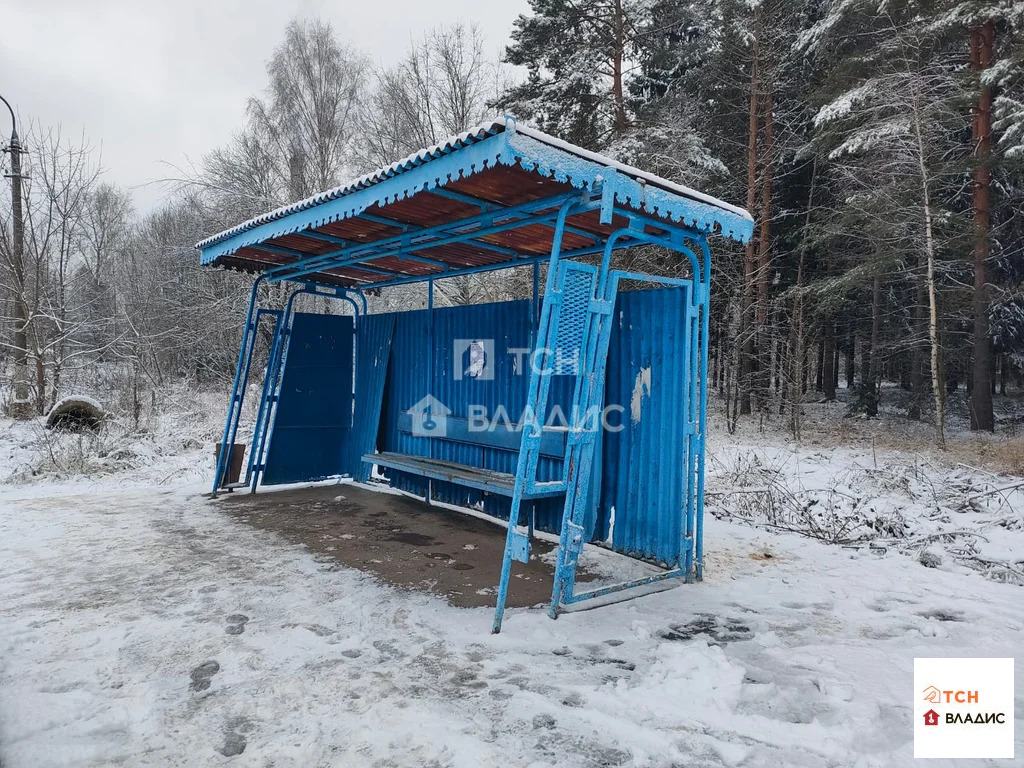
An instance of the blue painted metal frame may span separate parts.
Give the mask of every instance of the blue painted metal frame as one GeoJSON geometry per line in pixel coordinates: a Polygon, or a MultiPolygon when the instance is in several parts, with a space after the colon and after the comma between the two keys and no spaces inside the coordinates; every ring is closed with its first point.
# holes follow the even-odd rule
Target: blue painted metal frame
{"type": "MultiPolygon", "coordinates": [[[[689,392],[682,409],[686,424],[683,452],[686,482],[681,531],[680,557],[677,567],[651,577],[576,594],[575,571],[584,542],[583,516],[594,455],[594,435],[585,428],[571,431],[572,458],[567,455],[565,469],[566,496],[549,614],[555,618],[561,605],[572,604],[665,579],[701,577],[704,455],[706,419],[708,332],[707,328],[710,278],[710,253],[703,233],[675,230],[667,238],[644,233],[641,223],[634,222],[608,236],[588,311],[591,319],[583,338],[578,387],[573,403],[574,412],[586,413],[594,403],[603,403],[604,370],[612,321],[611,312],[620,279],[637,280],[668,284],[685,282],[630,272],[610,272],[611,255],[618,241],[640,242],[660,245],[687,256],[693,272],[691,304],[687,309],[687,336],[700,341],[691,345],[689,392]],[[686,241],[696,242],[704,258],[700,260],[686,241]]],[[[560,211],[552,247],[538,349],[548,350],[553,339],[558,339],[557,316],[552,324],[552,314],[561,302],[556,277],[569,274],[559,267],[559,253],[565,220],[576,204],[568,201],[560,211]]],[[[514,496],[492,632],[500,632],[512,559],[528,560],[529,543],[517,528],[520,496],[514,496]]],[[[525,430],[516,477],[516,488],[529,488],[536,478],[535,436],[525,430]]],[[[544,377],[531,372],[530,406],[535,414],[543,405],[546,394],[544,377]]],[[[616,208],[607,205],[607,195],[601,195],[601,217],[610,220],[616,208]]]]}
{"type": "MultiPolygon", "coordinates": [[[[260,403],[251,443],[245,478],[240,486],[249,486],[255,492],[261,467],[258,463],[266,447],[275,395],[273,391],[282,365],[296,296],[306,294],[345,300],[352,305],[357,319],[361,309],[351,294],[359,298],[364,314],[367,308],[366,298],[363,292],[306,282],[290,294],[284,310],[256,307],[259,290],[265,279],[262,275],[255,280],[250,293],[244,330],[229,401],[227,415],[221,441],[222,446],[232,446],[236,439],[255,346],[256,332],[260,318],[264,316],[276,317],[271,347],[268,354],[268,366],[262,389],[260,403]]],[[[216,495],[220,490],[231,452],[223,447],[217,458],[212,494],[216,495]]]]}
{"type": "MultiPolygon", "coordinates": [[[[560,606],[578,603],[634,588],[666,580],[692,576],[692,553],[694,544],[690,525],[695,509],[691,495],[684,491],[679,508],[684,516],[679,526],[680,538],[675,564],[662,572],[639,579],[583,592],[575,592],[571,573],[565,576],[556,576],[556,585],[560,582],[568,586],[560,594],[554,589],[549,615],[556,617],[560,606]]],[[[654,276],[631,272],[612,271],[610,275],[611,283],[609,294],[615,296],[621,279],[658,283],[665,285],[692,288],[692,281],[654,276]]],[[[690,435],[690,395],[682,397],[681,410],[685,420],[681,430],[684,434],[683,461],[684,472],[688,477],[692,448],[687,441],[690,435]]],[[[658,434],[658,441],[665,441],[673,436],[674,430],[662,424],[658,434]]],[[[692,312],[692,302],[688,300],[685,309],[685,317],[688,325],[692,312]]],[[[671,483],[672,472],[662,467],[662,479],[671,483]]],[[[686,382],[687,392],[691,390],[694,375],[687,375],[683,377],[686,382]]],[[[669,455],[678,453],[671,444],[666,451],[664,446],[659,446],[660,451],[669,455]]],[[[692,357],[687,353],[687,368],[692,370],[692,357]]],[[[574,564],[560,564],[563,569],[574,564]]],[[[671,487],[666,491],[671,495],[671,487]]],[[[603,383],[604,376],[598,380],[603,383]]]]}
{"type": "MultiPolygon", "coordinates": [[[[710,274],[710,255],[703,234],[690,232],[674,233],[668,237],[655,237],[642,231],[644,220],[637,218],[629,227],[615,231],[602,246],[603,256],[600,268],[560,263],[572,253],[559,253],[566,218],[573,213],[602,208],[603,199],[585,195],[564,200],[555,221],[555,231],[546,288],[535,335],[535,350],[546,350],[558,333],[559,276],[564,280],[569,272],[590,271],[594,276],[587,308],[589,315],[609,318],[620,280],[636,280],[668,285],[695,284],[690,315],[699,344],[693,344],[693,371],[707,370],[707,284],[710,274]],[[686,255],[700,280],[690,281],[631,272],[609,271],[612,251],[642,242],[664,246],[686,255]],[[687,242],[695,242],[704,258],[699,258],[687,242]]],[[[639,580],[583,592],[574,591],[575,568],[582,545],[582,509],[577,502],[586,498],[594,452],[593,443],[578,432],[570,439],[565,466],[564,489],[567,494],[550,614],[555,617],[560,607],[666,579],[702,576],[703,445],[706,414],[706,386],[701,375],[691,376],[692,389],[684,409],[687,420],[697,419],[696,444],[685,448],[687,487],[686,521],[683,528],[682,560],[677,568],[639,580]]],[[[513,559],[527,561],[533,520],[530,515],[526,534],[519,530],[520,510],[536,487],[537,434],[532,429],[523,430],[493,629],[500,630],[513,559]]],[[[610,322],[603,322],[598,333],[585,331],[575,401],[585,409],[600,399],[610,322]]],[[[288,332],[296,298],[300,294],[330,295],[348,300],[358,315],[360,306],[340,288],[325,294],[323,287],[307,284],[293,293],[278,320],[280,331],[274,335],[279,349],[271,358],[286,362],[288,332]]],[[[272,431],[273,388],[280,368],[269,373],[263,389],[269,427],[258,433],[259,441],[254,447],[251,483],[255,491],[262,467],[258,462],[272,431]]],[[[255,324],[264,310],[256,310],[249,321],[243,347],[247,360],[240,359],[236,379],[245,386],[255,324]]],[[[531,377],[528,412],[543,411],[547,390],[546,377],[531,377]]],[[[433,280],[428,281],[428,305],[433,306],[433,280]]],[[[541,370],[551,367],[547,352],[543,352],[541,370]]],[[[539,271],[535,269],[535,284],[539,279],[539,271]]],[[[602,211],[607,217],[616,210],[602,211]]],[[[226,435],[233,435],[226,425],[226,435]]]]}
{"type": "MultiPolygon", "coordinates": [[[[711,232],[719,226],[723,235],[744,242],[752,235],[753,219],[692,197],[679,194],[630,176],[612,167],[606,167],[545,141],[516,130],[514,119],[508,117],[504,131],[471,143],[463,142],[446,153],[427,159],[413,159],[392,168],[388,177],[332,192],[269,217],[267,221],[227,233],[223,237],[201,243],[201,264],[209,264],[248,245],[254,245],[287,234],[300,232],[361,215],[374,206],[384,207],[420,192],[433,190],[499,165],[518,165],[545,177],[569,184],[578,190],[589,189],[595,192],[603,185],[606,190],[602,206],[602,220],[607,224],[613,207],[654,215],[663,227],[677,224],[696,232],[711,232]]],[[[382,241],[364,247],[377,250],[385,245],[382,241]]]]}
{"type": "MultiPolygon", "coordinates": [[[[551,343],[560,339],[559,325],[572,322],[579,355],[573,398],[574,410],[603,402],[603,386],[614,303],[622,279],[691,287],[684,331],[689,339],[688,386],[681,414],[687,425],[680,451],[684,465],[685,489],[678,562],[664,572],[639,580],[576,593],[575,572],[584,537],[583,532],[596,440],[594,434],[575,424],[569,431],[561,480],[542,482],[549,492],[553,481],[565,495],[550,614],[556,617],[560,607],[666,579],[702,577],[710,260],[707,236],[717,225],[728,236],[745,243],[753,231],[752,220],[698,199],[677,194],[515,130],[513,122],[503,132],[394,171],[391,177],[241,230],[202,247],[202,262],[209,263],[249,245],[295,256],[295,263],[270,269],[254,283],[222,443],[232,444],[237,430],[257,325],[263,311],[254,309],[260,282],[304,281],[317,272],[349,267],[384,279],[360,278],[362,290],[428,281],[428,308],[433,309],[433,279],[533,264],[534,352],[541,354],[541,370],[550,369],[551,343]],[[496,165],[517,165],[573,186],[577,191],[514,206],[486,203],[443,188],[446,184],[496,165]],[[550,254],[461,268],[422,256],[420,250],[464,242],[504,256],[516,256],[512,250],[477,241],[481,237],[540,223],[554,229],[550,254]],[[434,227],[418,228],[364,212],[426,190],[479,205],[479,214],[434,227]],[[692,266],[692,281],[609,269],[613,251],[643,243],[655,244],[685,255],[692,266]],[[357,215],[397,227],[403,234],[364,245],[307,230],[357,215]],[[313,256],[267,244],[266,240],[296,232],[339,246],[328,253],[313,256]],[[617,214],[630,222],[607,237],[567,225],[568,216],[597,209],[602,224],[609,225],[617,214]],[[413,275],[364,263],[392,256],[437,268],[429,275],[413,275]],[[565,232],[589,236],[591,246],[561,252],[565,232]],[[543,301],[538,304],[539,263],[549,264],[543,301]],[[568,260],[600,252],[603,258],[597,267],[568,260]],[[650,224],[668,235],[650,235],[643,229],[650,224]],[[579,305],[580,291],[587,291],[583,305],[579,305]]],[[[493,627],[500,632],[513,560],[527,561],[533,528],[532,506],[524,534],[520,521],[522,506],[539,487],[537,475],[541,428],[539,424],[522,429],[493,627]]],[[[300,293],[324,293],[307,285],[290,296],[275,333],[273,377],[269,367],[249,471],[254,491],[262,471],[261,458],[273,429],[274,389],[286,360],[294,297],[300,293]]],[[[549,392],[549,378],[534,370],[528,383],[527,413],[543,414],[549,392]]],[[[215,493],[231,451],[221,451],[214,482],[215,493]]],[[[346,298],[360,314],[355,301],[340,290],[333,298],[346,298]]],[[[428,338],[432,333],[432,313],[428,312],[428,338]]],[[[366,313],[366,297],[356,290],[366,313]]]]}
{"type": "Polygon", "coordinates": [[[362,483],[369,480],[372,467],[363,461],[363,456],[376,450],[381,420],[384,394],[391,355],[392,340],[396,323],[394,313],[387,313],[370,315],[363,313],[356,329],[355,358],[355,402],[361,406],[353,409],[352,447],[349,464],[352,477],[362,483]]]}
{"type": "Polygon", "coordinates": [[[212,493],[216,494],[220,488],[227,469],[238,428],[244,396],[245,383],[247,379],[255,340],[257,318],[256,305],[259,288],[265,279],[261,274],[254,282],[250,293],[245,324],[234,378],[228,406],[228,411],[224,428],[213,481],[212,493]]]}
{"type": "MultiPolygon", "coordinates": [[[[440,246],[466,242],[482,237],[520,228],[528,224],[542,223],[551,217],[535,216],[540,212],[557,207],[564,199],[575,199],[579,193],[566,193],[554,197],[494,211],[490,211],[437,226],[421,229],[412,234],[407,233],[306,258],[294,263],[270,269],[265,273],[269,283],[298,278],[329,268],[357,267],[362,262],[387,257],[402,258],[417,251],[440,246]]],[[[419,282],[439,275],[419,275],[419,282]]],[[[502,267],[507,268],[510,264],[502,262],[502,267]]],[[[450,266],[445,272],[451,272],[450,266]]]]}
{"type": "Polygon", "coordinates": [[[249,486],[257,456],[261,456],[263,449],[267,415],[272,404],[272,382],[276,383],[279,375],[280,345],[284,336],[283,332],[285,315],[283,311],[278,310],[270,347],[268,351],[267,362],[257,415],[254,425],[245,477],[243,481],[243,486],[249,486]]]}
{"type": "MultiPolygon", "coordinates": [[[[506,603],[512,559],[528,562],[529,552],[529,534],[524,535],[519,529],[519,515],[524,495],[536,481],[537,461],[542,433],[541,425],[536,423],[529,428],[524,424],[522,431],[522,441],[517,465],[514,490],[506,536],[506,540],[492,629],[493,634],[500,632],[506,603]]],[[[553,313],[555,309],[557,280],[561,246],[567,217],[571,214],[598,208],[600,204],[586,197],[571,198],[563,202],[556,219],[537,340],[535,351],[541,351],[541,370],[548,370],[552,352],[549,341],[553,313]]],[[[550,377],[538,375],[538,366],[532,365],[531,370],[526,413],[535,415],[544,413],[550,377]]],[[[563,548],[560,543],[560,554],[563,548]]]]}
{"type": "Polygon", "coordinates": [[[356,338],[355,315],[314,311],[294,311],[290,319],[286,357],[277,386],[272,421],[264,453],[258,465],[260,486],[277,485],[351,475],[349,457],[352,444],[353,400],[353,366],[356,338]]]}
{"type": "MultiPolygon", "coordinates": [[[[252,493],[256,492],[266,466],[267,452],[272,439],[280,387],[287,360],[288,351],[295,311],[294,307],[295,299],[302,294],[345,301],[352,305],[354,313],[353,324],[355,333],[360,313],[359,306],[346,289],[306,282],[288,296],[279,329],[279,334],[272,348],[276,351],[273,374],[271,371],[271,362],[268,358],[268,370],[264,385],[264,398],[261,407],[262,422],[258,421],[254,428],[254,444],[246,479],[252,493]],[[260,435],[259,445],[255,446],[255,436],[258,431],[260,435]]],[[[361,296],[362,300],[365,309],[365,296],[361,296]]]]}

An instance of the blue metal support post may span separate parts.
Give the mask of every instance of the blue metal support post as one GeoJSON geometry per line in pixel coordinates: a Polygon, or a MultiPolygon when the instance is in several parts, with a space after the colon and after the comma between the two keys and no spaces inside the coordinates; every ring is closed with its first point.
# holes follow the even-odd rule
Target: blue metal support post
{"type": "MultiPolygon", "coordinates": [[[[592,309],[600,319],[613,309],[620,279],[628,279],[691,287],[686,314],[686,335],[691,341],[688,352],[686,397],[681,407],[684,424],[684,504],[680,529],[680,543],[676,565],[665,572],[633,581],[576,594],[574,590],[575,570],[582,545],[582,504],[586,502],[593,451],[592,441],[581,435],[576,482],[568,486],[549,616],[556,618],[560,604],[576,603],[620,591],[673,578],[693,578],[695,557],[697,562],[697,579],[700,573],[704,470],[704,431],[707,390],[703,377],[707,367],[708,282],[710,275],[709,252],[703,237],[692,238],[700,244],[705,259],[698,259],[695,253],[681,242],[651,235],[643,231],[643,223],[632,222],[630,226],[612,233],[607,240],[600,273],[600,287],[592,309]],[[692,281],[621,271],[610,272],[610,259],[617,240],[624,239],[661,245],[684,254],[690,261],[694,276],[692,281]]],[[[590,350],[586,356],[589,393],[582,402],[587,408],[602,399],[611,322],[604,322],[598,334],[592,336],[590,350]]]]}
{"type": "Polygon", "coordinates": [[[228,411],[222,437],[221,448],[217,458],[217,465],[213,482],[212,493],[217,494],[228,467],[240,416],[245,384],[251,359],[253,342],[255,338],[256,315],[254,314],[259,287],[266,277],[261,274],[254,282],[250,294],[244,331],[240,346],[236,370],[229,402],[228,411]]]}
{"type": "MultiPolygon", "coordinates": [[[[272,435],[281,378],[287,359],[288,346],[294,314],[294,302],[297,297],[304,294],[345,301],[352,305],[355,319],[359,317],[359,306],[346,289],[330,286],[320,286],[314,283],[306,283],[291,293],[275,327],[275,333],[268,359],[267,369],[261,396],[261,405],[254,428],[253,441],[245,480],[251,493],[255,493],[266,465],[265,457],[272,435]]],[[[366,300],[361,296],[364,307],[366,300]]]]}
{"type": "MultiPolygon", "coordinates": [[[[507,530],[492,632],[496,634],[500,632],[506,603],[512,560],[529,561],[529,539],[518,531],[518,520],[523,496],[536,473],[536,451],[540,446],[544,413],[537,410],[543,409],[546,396],[546,376],[539,372],[535,363],[535,354],[531,354],[528,397],[521,430],[521,440],[507,530]],[[532,419],[532,423],[526,423],[527,418],[532,419]]],[[[590,207],[578,198],[572,198],[562,203],[556,220],[543,303],[534,353],[540,350],[544,359],[541,370],[546,370],[549,353],[549,332],[561,246],[566,220],[573,209],[590,207]]]]}

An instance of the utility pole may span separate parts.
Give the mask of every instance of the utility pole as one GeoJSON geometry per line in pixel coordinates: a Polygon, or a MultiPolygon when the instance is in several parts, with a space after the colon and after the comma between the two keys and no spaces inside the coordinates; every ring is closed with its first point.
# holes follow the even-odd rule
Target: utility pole
{"type": "Polygon", "coordinates": [[[28,420],[32,415],[32,406],[29,396],[27,354],[27,326],[29,318],[25,301],[23,208],[22,199],[21,146],[17,131],[14,110],[1,94],[0,99],[7,107],[11,115],[12,129],[8,151],[11,157],[12,218],[12,236],[11,265],[14,281],[15,324],[13,339],[14,353],[14,374],[12,380],[12,395],[8,410],[11,417],[28,420]]]}

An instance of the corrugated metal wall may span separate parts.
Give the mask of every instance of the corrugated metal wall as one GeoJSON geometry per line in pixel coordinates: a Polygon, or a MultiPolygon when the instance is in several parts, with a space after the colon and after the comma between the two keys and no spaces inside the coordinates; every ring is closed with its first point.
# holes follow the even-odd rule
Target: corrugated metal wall
{"type": "Polygon", "coordinates": [[[597,528],[592,539],[607,540],[611,526],[612,549],[637,557],[652,558],[672,566],[679,560],[681,537],[681,511],[685,497],[686,401],[689,382],[687,324],[688,287],[619,293],[615,313],[617,324],[611,335],[606,380],[606,403],[622,405],[621,432],[604,432],[602,486],[597,528]]]}
{"type": "Polygon", "coordinates": [[[353,317],[310,313],[294,313],[279,398],[275,413],[262,483],[267,485],[315,480],[340,474],[347,468],[352,420],[353,317]]]}
{"type": "Polygon", "coordinates": [[[364,482],[369,478],[370,466],[362,461],[362,455],[374,452],[376,444],[395,321],[395,315],[390,313],[361,316],[356,327],[355,403],[351,443],[349,449],[347,473],[364,482]]]}
{"type": "MultiPolygon", "coordinates": [[[[435,309],[432,319],[426,310],[396,313],[390,365],[385,393],[383,443],[378,445],[379,450],[427,456],[514,474],[518,453],[474,445],[420,437],[398,431],[398,415],[430,394],[451,410],[450,417],[468,418],[470,405],[484,406],[491,417],[502,406],[512,422],[518,421],[526,404],[527,370],[516,371],[516,357],[508,349],[529,349],[531,341],[530,301],[511,302],[435,309]],[[494,379],[456,378],[453,357],[456,339],[494,340],[493,355],[494,379]]],[[[432,499],[448,503],[475,507],[504,520],[508,517],[509,499],[435,480],[432,487],[432,499]]],[[[537,501],[537,528],[557,533],[561,523],[561,500],[549,499],[537,501]]],[[[426,494],[427,479],[390,470],[385,472],[394,486],[410,492],[426,494]]],[[[550,404],[566,409],[571,401],[572,376],[555,376],[552,385],[550,404]]],[[[541,457],[538,476],[542,479],[557,479],[561,470],[560,460],[541,457]]]]}
{"type": "MultiPolygon", "coordinates": [[[[685,472],[686,429],[684,424],[689,358],[686,333],[687,287],[619,293],[607,364],[606,403],[622,406],[621,415],[611,414],[610,423],[623,423],[622,431],[604,433],[596,468],[602,478],[593,484],[595,499],[588,521],[591,542],[608,540],[614,550],[671,564],[679,559],[685,472]]],[[[531,346],[530,301],[517,302],[436,309],[431,318],[425,310],[394,313],[394,330],[377,449],[436,458],[514,473],[517,453],[399,433],[397,417],[429,393],[450,408],[452,417],[468,418],[470,404],[485,405],[491,415],[501,405],[516,422],[526,404],[527,372],[514,371],[515,357],[506,350],[531,346]],[[453,357],[455,339],[494,339],[494,380],[456,379],[453,357]]],[[[433,482],[432,497],[439,501],[476,508],[507,520],[509,499],[442,482],[433,482]]],[[[562,499],[539,500],[536,527],[553,532],[560,530],[562,499]]],[[[573,376],[555,376],[552,383],[550,403],[569,412],[573,376]]],[[[427,492],[427,479],[390,470],[386,472],[393,486],[421,495],[427,492]]],[[[540,479],[555,479],[561,471],[561,461],[541,457],[540,479]]]]}

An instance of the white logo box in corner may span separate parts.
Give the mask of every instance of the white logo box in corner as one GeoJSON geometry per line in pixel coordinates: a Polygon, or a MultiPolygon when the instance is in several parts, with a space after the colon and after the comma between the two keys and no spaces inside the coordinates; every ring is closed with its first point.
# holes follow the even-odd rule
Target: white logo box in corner
{"type": "Polygon", "coordinates": [[[1014,758],[1014,658],[914,658],[914,758],[1014,758]]]}

